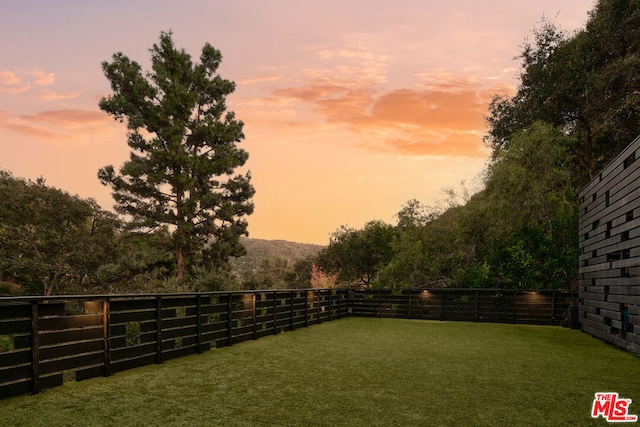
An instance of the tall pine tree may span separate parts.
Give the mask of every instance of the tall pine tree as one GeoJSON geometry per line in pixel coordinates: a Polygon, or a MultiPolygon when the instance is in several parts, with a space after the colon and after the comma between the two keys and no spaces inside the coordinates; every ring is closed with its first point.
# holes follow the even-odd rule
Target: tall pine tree
{"type": "Polygon", "coordinates": [[[182,286],[191,266],[204,263],[209,269],[226,266],[229,257],[242,255],[245,249],[239,242],[239,235],[248,235],[246,216],[254,212],[251,199],[254,194],[250,173],[240,174],[236,170],[244,165],[249,154],[236,145],[244,139],[242,122],[236,119],[234,113],[226,110],[225,98],[235,90],[235,84],[216,74],[222,58],[220,51],[206,43],[202,50],[199,63],[194,64],[189,54],[173,45],[172,32],[161,32],[159,43],[150,48],[152,71],[144,74],[140,65],[120,52],[113,55],[112,62],[102,62],[103,70],[114,93],[100,101],[100,108],[119,121],[126,121],[128,129],[128,144],[133,151],[118,173],[109,165],[99,170],[98,176],[102,183],[112,188],[116,211],[130,217],[133,229],[152,229],[161,225],[170,225],[175,244],[177,280],[182,286]]]}

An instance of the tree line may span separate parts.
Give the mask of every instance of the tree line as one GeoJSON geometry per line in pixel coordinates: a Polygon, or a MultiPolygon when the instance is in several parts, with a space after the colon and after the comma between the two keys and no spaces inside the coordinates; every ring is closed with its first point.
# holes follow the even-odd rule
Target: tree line
{"type": "Polygon", "coordinates": [[[94,202],[48,186],[42,178],[34,182],[13,177],[9,171],[0,171],[0,293],[18,292],[49,295],[59,293],[205,290],[320,286],[425,287],[572,288],[578,281],[578,190],[640,133],[640,0],[599,0],[590,12],[584,28],[570,34],[546,19],[536,27],[517,55],[521,63],[518,88],[513,96],[495,95],[488,109],[486,143],[492,154],[481,180],[482,190],[472,195],[449,190],[450,202],[433,208],[411,199],[397,212],[395,225],[373,220],[360,229],[342,226],[332,234],[328,246],[318,254],[292,263],[278,258],[265,259],[258,269],[242,277],[234,274],[229,261],[246,253],[239,236],[247,235],[247,216],[253,212],[251,174],[239,172],[249,155],[237,145],[244,139],[243,124],[226,108],[225,97],[235,91],[234,83],[217,75],[222,54],[207,43],[197,63],[173,44],[172,33],[161,33],[160,41],[150,49],[152,69],[147,72],[120,52],[101,65],[114,93],[100,101],[100,109],[127,125],[130,159],[118,170],[109,165],[99,170],[98,179],[113,190],[116,214],[104,210],[94,202]]]}

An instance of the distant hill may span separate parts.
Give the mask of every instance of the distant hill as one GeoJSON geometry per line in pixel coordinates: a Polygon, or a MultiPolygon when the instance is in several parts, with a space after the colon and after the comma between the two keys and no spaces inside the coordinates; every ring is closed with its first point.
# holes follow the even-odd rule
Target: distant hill
{"type": "Polygon", "coordinates": [[[289,261],[293,263],[304,258],[317,255],[324,247],[320,245],[298,243],[281,240],[270,240],[247,238],[242,237],[240,241],[247,250],[247,255],[239,258],[232,258],[230,261],[234,269],[239,276],[243,277],[245,273],[257,269],[261,264],[264,259],[273,258],[277,257],[289,261]]]}

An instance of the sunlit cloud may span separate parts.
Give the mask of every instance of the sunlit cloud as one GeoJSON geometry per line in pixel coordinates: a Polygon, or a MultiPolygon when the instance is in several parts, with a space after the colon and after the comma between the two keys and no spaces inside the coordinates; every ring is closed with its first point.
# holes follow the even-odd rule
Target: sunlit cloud
{"type": "Polygon", "coordinates": [[[276,74],[278,75],[271,75],[261,76],[244,79],[238,81],[238,84],[245,85],[251,85],[259,83],[270,82],[278,81],[283,79],[285,77],[281,74],[276,74]]]}
{"type": "Polygon", "coordinates": [[[473,77],[458,77],[443,73],[439,74],[421,75],[420,88],[413,88],[383,91],[379,86],[363,84],[357,87],[314,81],[304,85],[274,90],[272,94],[275,98],[293,100],[309,105],[315,113],[323,117],[327,126],[340,126],[359,136],[359,146],[377,151],[412,156],[460,156],[477,158],[487,156],[482,142],[488,105],[493,94],[506,90],[504,86],[491,86],[473,77]]]}
{"type": "Polygon", "coordinates": [[[481,137],[486,131],[486,117],[492,97],[498,93],[510,93],[514,90],[505,84],[469,70],[455,73],[442,69],[428,70],[410,75],[414,81],[404,88],[387,88],[389,69],[394,57],[375,52],[361,45],[344,48],[315,50],[315,57],[318,61],[314,66],[300,69],[297,75],[277,80],[277,87],[264,88],[269,93],[265,97],[246,100],[241,107],[242,113],[273,128],[280,127],[284,133],[293,129],[307,127],[314,132],[341,134],[348,132],[356,146],[376,152],[407,156],[453,156],[480,158],[488,156],[481,137]]]}
{"type": "Polygon", "coordinates": [[[34,69],[25,73],[35,78],[34,84],[38,86],[49,86],[55,82],[56,78],[54,73],[47,73],[41,69],[34,69]]]}
{"type": "Polygon", "coordinates": [[[0,70],[0,92],[5,93],[22,93],[27,91],[30,89],[30,85],[25,82],[14,72],[6,70],[0,70]]]}
{"type": "Polygon", "coordinates": [[[14,115],[7,112],[0,113],[0,127],[18,133],[28,136],[55,141],[71,141],[79,139],[85,139],[90,135],[102,134],[113,130],[116,126],[111,119],[99,111],[87,110],[53,110],[45,111],[31,115],[14,115]]]}
{"type": "Polygon", "coordinates": [[[43,90],[40,97],[45,100],[50,101],[64,100],[77,98],[80,94],[78,92],[63,94],[64,93],[59,93],[47,90],[43,90]]]}

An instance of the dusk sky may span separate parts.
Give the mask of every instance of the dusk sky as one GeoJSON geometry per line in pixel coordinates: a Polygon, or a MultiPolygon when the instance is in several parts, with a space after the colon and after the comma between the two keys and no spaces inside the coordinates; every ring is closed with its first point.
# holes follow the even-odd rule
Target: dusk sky
{"type": "Polygon", "coordinates": [[[98,169],[111,163],[118,169],[128,157],[125,128],[97,108],[100,98],[110,93],[109,83],[102,73],[101,64],[119,50],[148,70],[149,50],[163,31],[172,30],[174,43],[197,59],[206,41],[222,51],[221,76],[236,82],[236,91],[228,99],[228,105],[245,124],[245,139],[240,145],[251,154],[248,163],[256,190],[254,214],[248,218],[250,237],[327,244],[331,233],[341,225],[360,228],[368,221],[378,219],[395,224],[394,214],[411,198],[429,205],[441,198],[442,188],[455,187],[463,180],[472,181],[485,167],[489,151],[482,145],[488,103],[494,93],[513,93],[518,81],[519,61],[513,59],[544,15],[568,31],[583,27],[594,0],[495,0],[491,1],[397,0],[300,0],[68,1],[0,0],[0,167],[24,178],[44,177],[49,184],[85,198],[92,197],[106,210],[113,206],[110,189],[101,185],[96,177],[98,169]]]}

